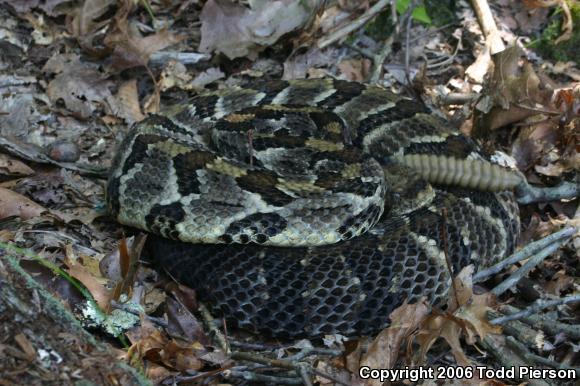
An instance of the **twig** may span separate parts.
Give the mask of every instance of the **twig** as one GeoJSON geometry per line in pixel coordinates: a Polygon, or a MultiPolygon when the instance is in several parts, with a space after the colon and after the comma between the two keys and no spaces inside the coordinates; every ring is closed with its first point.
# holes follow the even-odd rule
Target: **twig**
{"type": "Polygon", "coordinates": [[[479,94],[475,93],[465,93],[467,94],[459,93],[449,93],[439,97],[439,103],[446,105],[457,105],[466,104],[470,103],[478,98],[479,94]]]}
{"type": "Polygon", "coordinates": [[[203,54],[195,52],[189,52],[167,51],[160,51],[153,53],[150,57],[150,63],[153,65],[162,65],[170,60],[174,60],[179,62],[185,65],[198,63],[198,62],[211,59],[211,56],[207,54],[203,54]]]}
{"type": "MultiPolygon", "coordinates": [[[[539,349],[541,344],[545,340],[545,335],[543,331],[539,331],[532,328],[526,324],[518,320],[514,320],[502,324],[502,331],[504,335],[512,336],[530,348],[539,349]]],[[[487,314],[488,321],[489,320],[503,316],[500,312],[488,309],[487,314]]]]}
{"type": "Polygon", "coordinates": [[[431,70],[435,68],[445,66],[452,63],[455,58],[457,55],[459,48],[461,45],[461,39],[458,39],[458,41],[455,49],[453,53],[443,60],[439,62],[434,63],[430,63],[426,61],[427,63],[427,70],[431,70]]]}
{"type": "Polygon", "coordinates": [[[298,361],[312,355],[317,355],[338,356],[342,354],[341,350],[310,347],[306,347],[301,350],[297,353],[288,357],[287,356],[287,360],[298,361]]]}
{"type": "Polygon", "coordinates": [[[306,368],[308,372],[333,381],[344,386],[348,386],[349,385],[323,372],[313,368],[305,362],[296,362],[285,359],[274,359],[251,353],[245,352],[231,352],[231,358],[237,360],[243,360],[275,367],[279,367],[294,370],[300,373],[306,368]]]}
{"type": "Polygon", "coordinates": [[[552,300],[539,299],[523,310],[518,312],[491,320],[490,323],[495,324],[500,324],[504,323],[508,321],[516,320],[536,313],[546,308],[576,302],[580,302],[580,295],[572,295],[561,298],[552,300]]]}
{"type": "MultiPolygon", "coordinates": [[[[531,315],[522,317],[521,320],[526,323],[537,329],[542,330],[552,335],[556,335],[560,333],[563,333],[571,339],[580,339],[580,325],[571,325],[557,321],[545,314],[541,314],[539,315],[531,315]]],[[[513,314],[521,311],[521,310],[510,305],[502,305],[498,310],[505,314],[513,314]]]]}
{"type": "Polygon", "coordinates": [[[349,43],[345,41],[344,45],[353,50],[357,52],[361,55],[369,59],[374,60],[375,56],[376,56],[374,53],[367,49],[359,47],[354,44],[349,43]]]}
{"type": "Polygon", "coordinates": [[[298,377],[293,378],[287,377],[282,377],[260,374],[254,372],[248,371],[240,371],[234,370],[229,372],[229,376],[237,378],[241,378],[249,381],[262,382],[266,384],[297,385],[303,385],[303,380],[298,377]]]}
{"type": "Polygon", "coordinates": [[[518,204],[526,204],[538,202],[554,201],[564,199],[572,199],[580,196],[580,185],[569,182],[564,182],[555,187],[543,188],[537,188],[527,184],[521,184],[518,186],[516,191],[518,204]]]}
{"type": "Polygon", "coordinates": [[[484,270],[477,272],[473,277],[473,282],[475,283],[485,281],[490,277],[500,272],[507,267],[512,265],[537,253],[555,243],[558,247],[563,244],[572,236],[577,232],[577,229],[573,227],[568,227],[561,230],[539,240],[531,243],[512,255],[508,258],[484,270]]]}
{"type": "Polygon", "coordinates": [[[580,368],[571,367],[566,365],[562,363],[558,363],[542,357],[538,355],[531,353],[523,344],[512,337],[507,337],[506,339],[508,344],[524,357],[527,360],[531,363],[541,364],[547,366],[551,367],[555,369],[564,370],[573,370],[577,373],[576,377],[580,377],[580,368]]]}
{"type": "Polygon", "coordinates": [[[455,280],[453,280],[454,274],[451,262],[448,251],[448,239],[446,231],[447,219],[447,209],[443,208],[441,213],[443,220],[441,226],[440,232],[443,243],[443,250],[447,267],[449,275],[452,279],[451,281],[454,298],[456,303],[456,307],[460,307],[459,301],[457,285],[455,280]]]}
{"type": "Polygon", "coordinates": [[[556,251],[560,246],[564,242],[556,242],[543,249],[536,253],[520,268],[512,274],[505,280],[497,286],[493,288],[491,292],[498,296],[515,285],[519,280],[540,263],[548,256],[556,251]]]}
{"type": "Polygon", "coordinates": [[[305,386],[313,386],[307,366],[303,364],[298,364],[299,372],[300,375],[305,386]]]}
{"type": "Polygon", "coordinates": [[[491,51],[491,55],[505,50],[505,46],[501,38],[493,17],[492,13],[487,0],[472,0],[472,4],[483,33],[485,40],[491,51]]]}
{"type": "MultiPolygon", "coordinates": [[[[500,362],[504,368],[529,366],[529,364],[525,363],[519,355],[510,347],[505,344],[502,336],[489,334],[481,341],[482,346],[500,362]]],[[[552,384],[540,379],[528,379],[528,385],[535,386],[548,386],[552,384]]]]}
{"type": "Polygon", "coordinates": [[[412,1],[409,6],[407,14],[406,26],[405,35],[405,55],[404,60],[405,60],[404,64],[406,81],[408,86],[411,86],[410,69],[410,31],[412,23],[412,15],[409,11],[415,7],[415,3],[416,2],[412,1]]]}
{"type": "Polygon", "coordinates": [[[350,23],[338,29],[332,33],[327,36],[320,39],[317,44],[318,48],[322,49],[339,40],[349,35],[349,34],[362,27],[385,8],[386,8],[392,0],[380,0],[376,3],[359,17],[350,23]]]}
{"type": "Polygon", "coordinates": [[[377,54],[373,56],[373,69],[370,81],[371,84],[375,84],[378,83],[383,68],[383,64],[387,56],[389,56],[392,50],[393,37],[389,37],[384,41],[382,46],[380,50],[377,54]]]}
{"type": "Polygon", "coordinates": [[[271,351],[281,349],[289,348],[292,346],[284,345],[270,344],[256,343],[252,343],[242,342],[230,339],[228,341],[231,347],[233,347],[244,350],[261,351],[271,351]]]}

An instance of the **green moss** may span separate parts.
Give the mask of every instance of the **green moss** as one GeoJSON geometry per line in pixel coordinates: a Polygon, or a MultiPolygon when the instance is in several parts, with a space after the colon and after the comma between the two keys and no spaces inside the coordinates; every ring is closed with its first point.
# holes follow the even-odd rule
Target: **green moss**
{"type": "Polygon", "coordinates": [[[565,16],[559,7],[551,16],[547,26],[542,33],[541,37],[528,45],[537,51],[544,59],[558,61],[569,61],[580,62],[580,50],[577,49],[580,45],[580,4],[573,2],[568,2],[572,14],[573,30],[571,39],[556,44],[555,42],[562,34],[561,26],[565,16]]]}

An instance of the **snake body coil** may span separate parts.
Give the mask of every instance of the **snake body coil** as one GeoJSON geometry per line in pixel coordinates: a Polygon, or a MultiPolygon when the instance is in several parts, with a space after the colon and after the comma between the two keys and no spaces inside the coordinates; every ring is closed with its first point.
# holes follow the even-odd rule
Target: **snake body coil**
{"type": "Polygon", "coordinates": [[[116,156],[107,189],[108,210],[119,222],[162,236],[151,240],[149,252],[173,277],[193,287],[239,327],[275,335],[295,336],[334,333],[357,335],[375,332],[388,324],[389,313],[406,299],[412,302],[424,296],[437,305],[443,304],[451,282],[444,253],[448,254],[455,274],[467,264],[490,265],[513,251],[519,230],[518,211],[511,193],[497,190],[510,188],[520,181],[514,174],[488,162],[475,143],[413,101],[395,95],[383,89],[352,82],[325,79],[313,80],[261,82],[245,88],[234,88],[204,93],[162,115],[149,117],[131,129],[116,156]]]}

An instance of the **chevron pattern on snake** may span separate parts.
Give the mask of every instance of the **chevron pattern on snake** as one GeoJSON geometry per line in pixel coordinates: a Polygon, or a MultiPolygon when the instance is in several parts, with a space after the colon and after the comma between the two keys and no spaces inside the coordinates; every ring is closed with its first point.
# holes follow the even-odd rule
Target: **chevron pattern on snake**
{"type": "Polygon", "coordinates": [[[242,328],[275,336],[318,336],[331,333],[350,335],[370,334],[388,325],[390,312],[405,301],[414,302],[424,296],[435,306],[444,305],[451,281],[444,252],[451,261],[454,274],[470,263],[477,267],[490,265],[514,251],[519,228],[518,209],[511,192],[500,190],[512,185],[496,182],[508,175],[490,163],[474,141],[456,131],[449,123],[415,101],[394,94],[379,87],[331,79],[283,81],[261,81],[242,87],[203,92],[161,114],[150,117],[131,128],[117,152],[107,187],[108,210],[120,223],[153,233],[146,248],[156,261],[176,279],[196,289],[199,295],[234,324],[242,328]],[[421,162],[449,166],[451,178],[438,172],[436,166],[421,167],[421,162]]]}

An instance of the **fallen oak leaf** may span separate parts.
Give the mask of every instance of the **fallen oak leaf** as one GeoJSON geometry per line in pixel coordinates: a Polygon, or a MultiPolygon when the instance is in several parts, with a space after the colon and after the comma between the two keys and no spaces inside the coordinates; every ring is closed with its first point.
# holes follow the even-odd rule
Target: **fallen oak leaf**
{"type": "MultiPolygon", "coordinates": [[[[423,322],[427,317],[429,310],[426,298],[424,298],[420,301],[413,304],[409,304],[405,303],[393,311],[390,315],[391,322],[390,326],[379,333],[369,346],[368,350],[360,362],[360,367],[368,367],[372,369],[381,369],[394,368],[398,357],[399,350],[404,339],[408,338],[423,322]]],[[[364,384],[375,386],[380,386],[382,383],[377,379],[369,379],[364,384]]]]}
{"type": "Polygon", "coordinates": [[[436,311],[426,319],[416,335],[416,339],[421,347],[416,357],[420,364],[424,361],[426,354],[438,338],[443,338],[449,345],[458,364],[462,366],[470,366],[471,362],[465,354],[461,346],[460,337],[465,335],[467,344],[474,345],[477,337],[483,339],[489,334],[497,334],[501,332],[501,327],[489,324],[486,313],[495,303],[495,296],[489,293],[478,295],[473,294],[472,285],[472,276],[474,269],[471,265],[464,268],[454,280],[454,284],[448,303],[449,312],[443,314],[436,311]]]}

